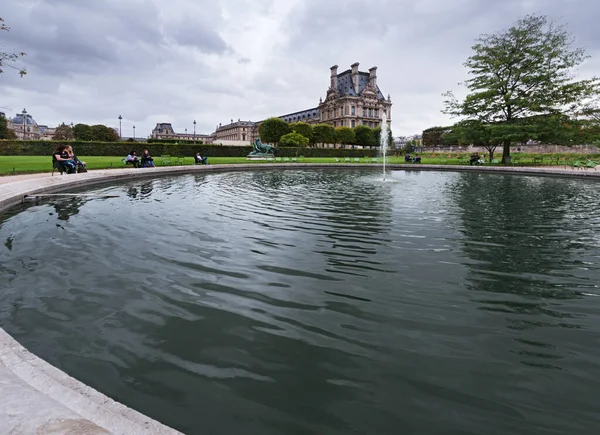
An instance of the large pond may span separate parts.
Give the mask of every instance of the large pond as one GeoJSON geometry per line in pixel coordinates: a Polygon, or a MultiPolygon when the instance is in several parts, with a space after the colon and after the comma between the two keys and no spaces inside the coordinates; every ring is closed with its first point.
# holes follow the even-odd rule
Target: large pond
{"type": "Polygon", "coordinates": [[[385,183],[373,171],[324,171],[266,171],[180,176],[99,188],[86,192],[118,196],[113,198],[83,196],[49,200],[5,212],[0,221],[0,324],[32,352],[109,396],[189,434],[594,434],[600,433],[600,186],[576,180],[464,173],[392,172],[385,183]]]}

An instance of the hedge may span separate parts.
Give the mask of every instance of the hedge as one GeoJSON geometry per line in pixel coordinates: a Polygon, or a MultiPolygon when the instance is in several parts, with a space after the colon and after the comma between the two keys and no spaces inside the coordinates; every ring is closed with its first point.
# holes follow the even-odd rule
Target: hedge
{"type": "MultiPolygon", "coordinates": [[[[176,144],[154,143],[114,142],[59,141],[36,141],[0,140],[0,155],[8,156],[15,155],[34,156],[51,155],[56,147],[62,144],[71,145],[77,155],[86,156],[126,156],[131,150],[135,150],[139,155],[144,149],[148,149],[152,156],[169,155],[179,157],[190,157],[199,152],[202,156],[219,157],[245,157],[254,149],[250,146],[230,146],[206,144],[176,144]]],[[[287,157],[303,156],[308,157],[376,157],[380,152],[376,149],[356,149],[302,148],[279,147],[276,152],[276,156],[287,157]]]]}

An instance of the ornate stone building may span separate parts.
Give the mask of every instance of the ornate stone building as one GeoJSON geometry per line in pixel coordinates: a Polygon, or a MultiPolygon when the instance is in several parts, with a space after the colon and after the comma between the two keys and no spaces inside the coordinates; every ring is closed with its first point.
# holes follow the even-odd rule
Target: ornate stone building
{"type": "Polygon", "coordinates": [[[359,62],[352,64],[350,69],[338,74],[338,65],[331,66],[330,84],[325,100],[321,100],[318,108],[319,112],[320,122],[327,123],[335,127],[355,127],[359,125],[365,125],[371,128],[381,127],[381,120],[385,112],[389,126],[391,122],[391,108],[392,104],[390,96],[385,98],[377,83],[377,67],[370,68],[368,72],[362,72],[358,70],[359,62]]]}
{"type": "Polygon", "coordinates": [[[0,116],[4,116],[7,120],[7,127],[14,132],[19,140],[51,140],[53,137],[55,132],[55,128],[50,128],[45,125],[39,125],[27,111],[24,108],[23,111],[13,117],[7,117],[4,113],[0,113],[0,116]]]}
{"type": "Polygon", "coordinates": [[[204,143],[209,143],[211,139],[211,135],[201,134],[197,134],[194,132],[188,133],[186,128],[185,133],[181,133],[175,132],[173,128],[171,123],[158,123],[152,131],[150,137],[153,139],[159,139],[182,140],[192,140],[201,141],[204,143]]]}
{"type": "Polygon", "coordinates": [[[246,146],[254,141],[257,136],[258,138],[258,123],[250,121],[243,121],[239,119],[235,123],[232,119],[230,123],[225,125],[219,124],[213,134],[212,143],[220,143],[226,145],[242,145],[246,146]]]}
{"type": "MultiPolygon", "coordinates": [[[[318,106],[278,117],[289,123],[298,122],[305,122],[311,124],[325,123],[337,127],[348,127],[353,128],[360,125],[364,125],[373,128],[380,127],[382,118],[385,112],[389,127],[391,123],[391,110],[392,104],[390,96],[385,97],[379,87],[377,81],[377,67],[372,67],[366,72],[359,71],[359,62],[352,64],[350,69],[338,74],[338,65],[331,67],[330,72],[330,85],[326,93],[325,101],[321,98],[318,106]]],[[[258,126],[261,122],[243,121],[239,119],[235,123],[232,118],[230,123],[225,125],[219,124],[211,135],[197,135],[196,138],[201,138],[206,143],[220,143],[224,145],[250,145],[258,136],[258,126]]],[[[191,135],[187,134],[175,133],[170,123],[158,123],[152,133],[152,138],[177,139],[189,139],[191,135]]]]}
{"type": "Polygon", "coordinates": [[[387,115],[388,127],[391,123],[391,108],[392,104],[390,96],[385,98],[377,83],[377,67],[373,67],[367,72],[358,71],[359,63],[352,64],[350,69],[338,74],[338,66],[334,65],[330,70],[330,85],[327,91],[325,100],[320,99],[318,107],[281,116],[279,117],[288,122],[305,122],[310,124],[325,123],[338,127],[344,126],[352,128],[362,124],[372,128],[380,127],[383,113],[387,115]]]}

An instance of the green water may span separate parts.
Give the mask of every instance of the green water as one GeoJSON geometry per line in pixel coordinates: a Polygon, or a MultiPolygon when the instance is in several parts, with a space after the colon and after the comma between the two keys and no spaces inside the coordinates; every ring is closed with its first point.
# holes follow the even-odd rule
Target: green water
{"type": "Polygon", "coordinates": [[[390,172],[383,184],[380,172],[334,171],[239,172],[166,178],[98,188],[92,192],[116,194],[116,199],[69,198],[42,202],[6,212],[0,221],[0,325],[39,356],[109,396],[168,425],[190,434],[591,434],[599,433],[600,313],[600,196],[597,184],[573,180],[497,175],[420,172],[390,172]]]}

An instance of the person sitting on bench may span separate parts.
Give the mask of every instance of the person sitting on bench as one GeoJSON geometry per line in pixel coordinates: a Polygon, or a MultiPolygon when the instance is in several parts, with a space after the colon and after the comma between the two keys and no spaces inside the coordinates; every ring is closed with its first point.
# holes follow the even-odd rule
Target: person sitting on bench
{"type": "Polygon", "coordinates": [[[155,165],[153,159],[150,155],[148,150],[144,150],[141,159],[141,167],[155,167],[155,165]]]}
{"type": "Polygon", "coordinates": [[[421,157],[417,154],[414,159],[413,162],[414,163],[421,163],[421,157]]]}
{"type": "Polygon", "coordinates": [[[471,156],[469,162],[471,166],[475,164],[475,165],[479,165],[480,163],[480,157],[478,153],[476,152],[472,155],[471,156]]]}
{"type": "Polygon", "coordinates": [[[199,152],[197,153],[194,155],[195,164],[200,164],[207,165],[207,157],[202,157],[199,152]]]}
{"type": "Polygon", "coordinates": [[[65,151],[66,151],[68,156],[74,163],[76,167],[76,172],[79,173],[87,172],[86,163],[86,162],[79,160],[74,154],[72,147],[70,145],[66,147],[65,151]]]}
{"type": "Polygon", "coordinates": [[[140,166],[140,161],[137,156],[136,152],[132,150],[128,156],[126,157],[125,162],[126,165],[129,164],[133,165],[134,168],[139,168],[140,166]]]}
{"type": "Polygon", "coordinates": [[[77,169],[77,165],[69,155],[66,145],[59,145],[55,150],[52,158],[53,162],[53,166],[57,168],[60,173],[66,172],[68,174],[76,173],[77,169]]]}

